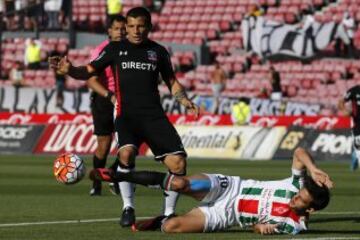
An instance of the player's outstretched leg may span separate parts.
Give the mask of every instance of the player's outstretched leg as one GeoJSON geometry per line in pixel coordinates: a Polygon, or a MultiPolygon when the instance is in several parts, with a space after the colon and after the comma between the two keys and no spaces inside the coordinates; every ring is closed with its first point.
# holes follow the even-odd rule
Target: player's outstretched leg
{"type": "Polygon", "coordinates": [[[132,226],[132,231],[153,231],[160,230],[167,233],[199,233],[204,231],[205,221],[205,217],[203,213],[200,209],[196,208],[189,212],[184,215],[180,216],[159,216],[154,218],[138,221],[132,226]]]}
{"type": "Polygon", "coordinates": [[[153,188],[160,188],[166,190],[173,191],[187,195],[192,197],[200,201],[206,196],[211,189],[211,182],[207,175],[203,174],[199,174],[190,176],[178,176],[166,173],[159,172],[153,171],[139,171],[131,172],[127,173],[115,172],[111,169],[104,168],[102,169],[93,169],[90,173],[90,179],[98,179],[96,180],[111,182],[116,181],[121,182],[125,181],[134,183],[153,188]]]}

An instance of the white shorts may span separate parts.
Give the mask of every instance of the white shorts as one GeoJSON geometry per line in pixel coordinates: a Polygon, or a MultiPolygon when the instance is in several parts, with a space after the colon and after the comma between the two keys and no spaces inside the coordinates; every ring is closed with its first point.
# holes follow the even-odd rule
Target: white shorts
{"type": "Polygon", "coordinates": [[[212,87],[213,94],[215,98],[219,98],[221,94],[221,93],[224,89],[224,84],[220,83],[214,83],[216,84],[212,84],[211,88],[212,87]]]}
{"type": "Polygon", "coordinates": [[[208,176],[211,182],[211,188],[209,193],[205,197],[202,201],[202,205],[198,207],[205,215],[205,221],[204,232],[211,232],[223,230],[228,228],[237,224],[236,216],[234,207],[235,201],[240,192],[241,181],[240,177],[227,176],[219,174],[204,174],[208,176]]]}

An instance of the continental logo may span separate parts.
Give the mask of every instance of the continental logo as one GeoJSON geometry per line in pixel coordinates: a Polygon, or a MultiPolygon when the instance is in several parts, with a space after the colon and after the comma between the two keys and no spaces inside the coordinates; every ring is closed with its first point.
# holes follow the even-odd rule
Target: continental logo
{"type": "Polygon", "coordinates": [[[304,137],[304,133],[300,131],[290,131],[283,141],[282,142],[280,146],[280,149],[289,150],[293,150],[297,147],[300,142],[304,137]]]}
{"type": "Polygon", "coordinates": [[[187,148],[200,149],[198,148],[217,149],[230,149],[228,148],[235,150],[239,149],[241,146],[241,133],[233,132],[231,131],[227,133],[222,134],[218,132],[214,133],[210,133],[205,135],[200,136],[195,133],[192,132],[194,131],[190,131],[185,134],[182,134],[181,137],[185,149],[187,148]]]}

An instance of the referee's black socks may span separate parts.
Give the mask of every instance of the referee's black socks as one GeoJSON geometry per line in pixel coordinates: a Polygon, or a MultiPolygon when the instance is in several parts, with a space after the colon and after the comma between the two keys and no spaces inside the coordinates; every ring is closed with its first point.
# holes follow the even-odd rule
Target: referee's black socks
{"type": "Polygon", "coordinates": [[[107,158],[103,159],[98,158],[94,153],[93,158],[93,168],[104,168],[106,164],[106,159],[107,158]]]}

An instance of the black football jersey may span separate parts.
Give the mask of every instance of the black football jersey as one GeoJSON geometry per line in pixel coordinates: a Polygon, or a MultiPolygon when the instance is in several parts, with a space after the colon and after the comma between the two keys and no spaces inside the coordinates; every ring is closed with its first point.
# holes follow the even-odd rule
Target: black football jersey
{"type": "Polygon", "coordinates": [[[112,67],[115,81],[115,92],[118,104],[115,109],[117,116],[133,114],[148,115],[153,116],[159,114],[163,115],[164,111],[161,105],[158,87],[160,73],[163,80],[169,85],[169,80],[174,77],[174,73],[169,54],[165,48],[154,41],[148,40],[139,45],[132,44],[127,39],[120,42],[110,42],[103,50],[95,60],[90,63],[95,70],[100,73],[109,65],[112,67]]]}

